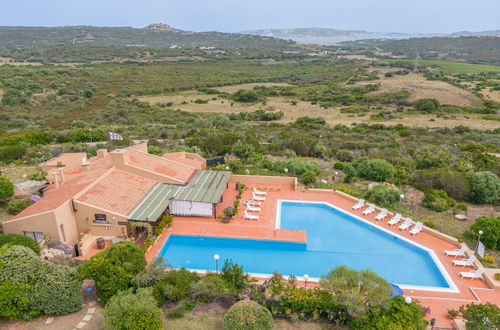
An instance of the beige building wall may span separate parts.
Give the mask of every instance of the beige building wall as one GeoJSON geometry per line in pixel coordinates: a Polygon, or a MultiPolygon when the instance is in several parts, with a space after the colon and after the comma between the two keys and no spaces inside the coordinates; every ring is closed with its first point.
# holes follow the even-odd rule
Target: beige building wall
{"type": "Polygon", "coordinates": [[[126,216],[102,209],[78,201],[74,201],[77,212],[75,212],[76,223],[79,233],[84,233],[90,230],[92,235],[105,236],[115,236],[119,237],[123,236],[127,236],[127,226],[128,220],[126,216]],[[99,223],[95,223],[95,214],[106,214],[106,220],[110,222],[105,224],[99,223]]]}
{"type": "Polygon", "coordinates": [[[23,218],[12,220],[8,220],[3,222],[3,229],[5,233],[24,234],[24,231],[37,232],[41,232],[46,235],[54,239],[61,240],[61,239],[56,219],[55,210],[23,218]]]}
{"type": "Polygon", "coordinates": [[[79,234],[75,219],[75,216],[72,210],[71,201],[65,203],[55,211],[55,219],[57,223],[58,232],[59,232],[60,241],[64,241],[69,244],[72,245],[76,244],[79,238],[79,234]]]}

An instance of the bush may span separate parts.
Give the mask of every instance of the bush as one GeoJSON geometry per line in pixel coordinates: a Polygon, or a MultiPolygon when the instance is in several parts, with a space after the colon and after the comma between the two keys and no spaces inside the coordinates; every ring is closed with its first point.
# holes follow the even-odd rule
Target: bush
{"type": "Polygon", "coordinates": [[[162,215],[161,219],[160,220],[157,224],[154,230],[154,234],[157,236],[161,235],[161,234],[165,228],[169,226],[173,221],[173,217],[170,215],[162,215]]]}
{"type": "Polygon", "coordinates": [[[16,234],[0,234],[0,247],[7,245],[13,246],[15,245],[24,246],[29,248],[38,255],[40,254],[40,247],[38,243],[33,239],[24,235],[16,234]]]}
{"type": "Polygon", "coordinates": [[[269,310],[255,302],[247,300],[243,300],[233,305],[226,313],[224,317],[224,330],[265,330],[273,328],[273,321],[272,316],[269,310]]]}
{"type": "Polygon", "coordinates": [[[157,305],[151,294],[151,288],[140,288],[135,294],[128,290],[122,291],[113,296],[105,307],[103,313],[105,320],[105,325],[106,329],[119,330],[133,330],[137,329],[152,330],[163,328],[163,322],[161,309],[157,305]]]}
{"type": "Polygon", "coordinates": [[[481,304],[475,304],[471,303],[471,304],[460,306],[459,311],[459,315],[465,320],[467,329],[496,329],[500,328],[500,308],[496,305],[491,303],[481,304]]]}
{"type": "Polygon", "coordinates": [[[148,153],[151,154],[155,155],[160,156],[163,154],[163,151],[161,147],[153,145],[148,145],[148,153]]]}
{"type": "Polygon", "coordinates": [[[447,210],[451,207],[455,205],[455,201],[450,197],[449,197],[445,191],[441,190],[430,190],[426,192],[424,197],[422,201],[422,205],[427,208],[434,211],[439,212],[443,212],[447,210]]]}
{"type": "Polygon", "coordinates": [[[365,199],[373,203],[383,206],[388,206],[400,200],[400,196],[402,192],[399,190],[389,188],[383,185],[377,185],[365,193],[365,199]]]}
{"type": "Polygon", "coordinates": [[[232,97],[234,101],[245,103],[251,103],[259,101],[260,99],[259,95],[254,91],[252,90],[245,90],[241,89],[234,93],[232,97]]]}
{"type": "Polygon", "coordinates": [[[192,288],[191,297],[196,301],[202,303],[207,303],[211,301],[215,297],[222,295],[226,293],[226,283],[220,276],[212,274],[208,274],[201,278],[192,288]]]}
{"type": "Polygon", "coordinates": [[[15,319],[19,318],[30,319],[43,314],[49,314],[62,315],[77,311],[81,308],[83,301],[81,290],[81,282],[74,271],[68,267],[54,264],[42,259],[29,248],[22,246],[15,246],[0,249],[0,263],[1,267],[0,276],[0,317],[15,319]]]}
{"type": "Polygon", "coordinates": [[[366,179],[371,180],[382,182],[394,176],[395,171],[393,165],[382,159],[370,159],[366,157],[362,157],[357,159],[353,162],[353,165],[356,170],[358,176],[366,179]]]}
{"type": "Polygon", "coordinates": [[[0,177],[0,199],[6,199],[10,197],[14,194],[14,186],[12,182],[8,179],[4,177],[0,177]]]}
{"type": "Polygon", "coordinates": [[[153,290],[153,296],[160,305],[167,301],[177,302],[187,298],[191,293],[191,288],[201,279],[198,275],[183,268],[184,269],[173,269],[168,272],[163,279],[154,285],[153,290]]]}
{"type": "Polygon", "coordinates": [[[475,223],[465,232],[465,236],[475,240],[477,240],[478,236],[478,231],[482,229],[481,241],[487,248],[493,249],[500,250],[500,217],[493,218],[491,217],[484,217],[484,216],[476,219],[475,223]]]}
{"type": "Polygon", "coordinates": [[[336,152],[335,155],[338,160],[344,162],[351,162],[354,158],[350,151],[341,149],[336,152]]]}
{"type": "Polygon", "coordinates": [[[467,177],[469,178],[471,185],[471,190],[470,197],[473,202],[478,203],[494,203],[500,200],[500,178],[495,174],[488,171],[483,171],[481,172],[474,172],[468,173],[467,177]]]}
{"type": "Polygon", "coordinates": [[[7,209],[8,212],[13,215],[16,215],[32,204],[33,203],[29,200],[25,199],[16,199],[8,202],[7,209]]]}
{"type": "Polygon", "coordinates": [[[233,264],[231,260],[225,260],[224,264],[221,271],[221,278],[226,282],[228,287],[232,292],[239,293],[247,286],[249,277],[243,272],[243,268],[237,264],[233,264]]]}
{"type": "Polygon", "coordinates": [[[332,292],[341,304],[345,306],[349,314],[353,317],[363,317],[368,312],[370,308],[385,307],[390,306],[392,289],[389,283],[378,275],[368,270],[357,271],[344,266],[338,266],[330,271],[327,275],[321,277],[320,282],[320,286],[332,292]]]}
{"type": "Polygon", "coordinates": [[[132,278],[137,274],[145,270],[146,262],[144,254],[141,249],[131,242],[120,242],[111,246],[105,250],[95,255],[78,267],[78,273],[81,279],[95,279],[98,290],[99,296],[103,304],[107,303],[109,299],[119,291],[128,289],[131,285],[132,278]]]}
{"type": "Polygon", "coordinates": [[[316,183],[317,177],[315,172],[310,170],[307,170],[301,177],[301,181],[306,185],[311,185],[315,183],[316,183]]]}
{"type": "Polygon", "coordinates": [[[433,113],[440,109],[440,104],[438,100],[431,98],[426,98],[424,99],[420,99],[414,102],[414,106],[415,110],[422,111],[430,113],[433,113]]]}
{"type": "Polygon", "coordinates": [[[414,302],[407,304],[402,296],[398,296],[391,300],[389,308],[375,308],[370,311],[366,320],[355,320],[353,323],[353,329],[372,329],[377,330],[394,329],[409,329],[422,330],[426,329],[427,322],[424,319],[424,311],[421,306],[414,302]]]}

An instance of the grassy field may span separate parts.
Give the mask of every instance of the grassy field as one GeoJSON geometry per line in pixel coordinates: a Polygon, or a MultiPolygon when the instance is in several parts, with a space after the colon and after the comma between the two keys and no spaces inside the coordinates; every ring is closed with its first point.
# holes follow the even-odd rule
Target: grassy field
{"type": "MultiPolygon", "coordinates": [[[[500,72],[500,66],[485,65],[479,64],[474,64],[457,62],[437,60],[419,60],[419,65],[432,66],[436,66],[440,68],[443,72],[448,73],[470,73],[493,72],[500,72]]],[[[409,59],[405,60],[399,59],[391,59],[385,60],[385,59],[380,62],[401,62],[414,63],[414,60],[409,59]]]]}

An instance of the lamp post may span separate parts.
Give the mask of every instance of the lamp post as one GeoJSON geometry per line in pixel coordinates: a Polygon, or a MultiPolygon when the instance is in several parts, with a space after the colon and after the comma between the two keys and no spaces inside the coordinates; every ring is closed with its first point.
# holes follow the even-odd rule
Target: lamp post
{"type": "Polygon", "coordinates": [[[216,273],[218,273],[218,261],[220,258],[219,254],[214,254],[213,258],[215,261],[216,269],[216,273]]]}
{"type": "Polygon", "coordinates": [[[405,299],[404,299],[407,304],[411,304],[412,302],[412,298],[410,297],[405,297],[405,299]]]}
{"type": "Polygon", "coordinates": [[[479,246],[480,238],[483,233],[482,229],[481,231],[480,229],[478,232],[478,238],[476,248],[476,253],[478,250],[479,246]]]}
{"type": "Polygon", "coordinates": [[[309,275],[308,274],[304,274],[303,277],[305,284],[305,289],[307,289],[307,282],[309,278],[309,275]]]}

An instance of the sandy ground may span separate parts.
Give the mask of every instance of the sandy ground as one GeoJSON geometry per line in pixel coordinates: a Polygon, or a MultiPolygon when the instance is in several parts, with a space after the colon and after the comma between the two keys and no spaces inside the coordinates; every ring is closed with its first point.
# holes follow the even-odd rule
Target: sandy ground
{"type": "Polygon", "coordinates": [[[380,80],[368,82],[360,82],[356,85],[372,84],[377,83],[381,84],[380,89],[369,94],[375,95],[383,93],[405,90],[411,92],[410,101],[412,101],[423,98],[434,98],[438,100],[443,104],[450,104],[462,106],[477,106],[480,100],[472,93],[442,81],[432,81],[428,80],[423,76],[419,74],[395,75],[392,77],[384,77],[386,71],[396,71],[397,69],[390,69],[376,70],[379,74],[380,80]]]}
{"type": "Polygon", "coordinates": [[[28,66],[26,65],[38,66],[42,65],[42,63],[36,62],[14,62],[12,58],[4,57],[0,57],[0,65],[7,64],[13,65],[16,66],[28,66]]]}
{"type": "Polygon", "coordinates": [[[252,89],[256,86],[264,86],[268,87],[275,86],[290,86],[289,84],[283,83],[249,83],[245,84],[240,84],[229,86],[218,87],[214,87],[214,89],[218,90],[225,93],[233,93],[241,89],[252,89]]]}

